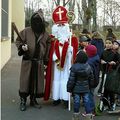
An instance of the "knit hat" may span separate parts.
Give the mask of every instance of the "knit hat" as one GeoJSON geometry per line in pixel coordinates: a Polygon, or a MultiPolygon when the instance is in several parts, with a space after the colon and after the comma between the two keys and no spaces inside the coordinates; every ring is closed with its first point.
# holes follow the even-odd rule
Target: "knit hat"
{"type": "Polygon", "coordinates": [[[120,47],[120,40],[117,40],[113,41],[113,43],[116,42],[120,47]]]}
{"type": "Polygon", "coordinates": [[[96,55],[97,51],[97,48],[93,45],[88,45],[85,49],[88,56],[88,57],[92,57],[96,55]]]}
{"type": "Polygon", "coordinates": [[[84,51],[80,50],[77,55],[75,62],[78,63],[86,63],[88,59],[88,57],[86,53],[84,51]]]}
{"type": "Polygon", "coordinates": [[[82,36],[79,36],[79,42],[88,42],[88,38],[84,35],[80,35],[82,36]]]}
{"type": "Polygon", "coordinates": [[[101,38],[101,37],[100,33],[96,31],[97,32],[93,32],[92,38],[96,39],[94,38],[99,39],[101,38]]]}

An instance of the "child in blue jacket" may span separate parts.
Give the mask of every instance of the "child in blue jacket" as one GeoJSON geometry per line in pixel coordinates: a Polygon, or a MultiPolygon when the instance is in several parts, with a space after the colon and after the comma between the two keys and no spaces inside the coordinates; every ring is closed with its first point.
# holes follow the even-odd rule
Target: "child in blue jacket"
{"type": "Polygon", "coordinates": [[[93,73],[92,70],[90,66],[87,62],[88,58],[87,54],[83,51],[79,51],[79,53],[77,55],[75,63],[73,64],[70,70],[70,74],[69,79],[67,85],[67,92],[69,92],[73,94],[74,105],[74,109],[73,120],[79,120],[79,115],[80,101],[81,95],[83,98],[86,114],[86,118],[90,120],[93,120],[92,115],[92,110],[90,104],[89,94],[90,90],[90,86],[92,86],[94,75],[93,77],[93,73]]]}

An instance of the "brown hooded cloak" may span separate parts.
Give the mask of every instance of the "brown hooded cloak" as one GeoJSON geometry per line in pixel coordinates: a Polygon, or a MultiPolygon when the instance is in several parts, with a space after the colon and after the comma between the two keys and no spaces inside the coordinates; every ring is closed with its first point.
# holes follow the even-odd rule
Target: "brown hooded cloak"
{"type": "MultiPolygon", "coordinates": [[[[51,40],[47,32],[41,32],[37,38],[35,35],[35,31],[33,31],[32,27],[26,27],[22,32],[21,30],[20,35],[22,39],[22,40],[18,37],[16,40],[16,45],[18,49],[19,52],[20,50],[22,54],[20,55],[23,55],[21,66],[20,81],[20,86],[19,93],[21,97],[27,97],[31,92],[37,97],[41,97],[43,96],[44,88],[44,63],[48,61],[48,57],[51,40]],[[22,46],[23,44],[27,44],[28,46],[28,51],[26,51],[26,52],[22,50],[22,46]]],[[[38,14],[42,21],[43,22],[45,22],[43,16],[43,12],[42,14],[41,10],[32,15],[38,14]]],[[[40,29],[42,29],[41,27],[40,29]]]]}

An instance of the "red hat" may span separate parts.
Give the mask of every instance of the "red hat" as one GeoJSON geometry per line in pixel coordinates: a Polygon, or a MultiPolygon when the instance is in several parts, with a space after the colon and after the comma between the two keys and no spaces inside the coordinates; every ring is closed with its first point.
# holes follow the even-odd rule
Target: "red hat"
{"type": "Polygon", "coordinates": [[[58,6],[53,12],[52,16],[54,23],[59,24],[67,23],[68,21],[67,14],[67,10],[62,6],[58,6]]]}
{"type": "Polygon", "coordinates": [[[93,45],[88,45],[85,49],[88,56],[88,57],[92,57],[96,55],[97,51],[97,48],[93,45]]]}

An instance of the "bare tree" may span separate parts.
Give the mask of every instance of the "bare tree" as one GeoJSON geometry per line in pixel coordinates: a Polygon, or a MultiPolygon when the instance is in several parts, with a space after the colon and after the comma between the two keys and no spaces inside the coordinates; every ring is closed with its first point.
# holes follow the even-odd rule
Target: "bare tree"
{"type": "MultiPolygon", "coordinates": [[[[62,5],[60,5],[65,7],[71,0],[66,0],[68,1],[62,0],[62,5]]],[[[57,6],[61,4],[61,0],[54,0],[54,1],[56,5],[57,6]]]]}
{"type": "Polygon", "coordinates": [[[92,30],[96,31],[97,29],[97,1],[95,0],[91,1],[93,2],[91,6],[92,8],[92,15],[93,21],[92,30]]]}
{"type": "Polygon", "coordinates": [[[83,20],[83,28],[88,28],[86,29],[90,30],[90,26],[92,13],[91,7],[92,5],[92,0],[87,0],[89,1],[85,0],[82,0],[82,9],[84,13],[83,20]]]}
{"type": "Polygon", "coordinates": [[[83,10],[79,8],[81,8],[80,4],[80,0],[79,3],[77,0],[76,5],[77,3],[78,13],[78,18],[81,18],[78,20],[81,20],[83,24],[83,11],[83,10]]]}
{"type": "Polygon", "coordinates": [[[69,3],[69,11],[74,11],[75,5],[75,0],[70,0],[69,3]]]}
{"type": "Polygon", "coordinates": [[[104,25],[111,25],[115,27],[117,26],[117,25],[120,21],[120,2],[113,0],[104,0],[102,1],[104,5],[103,7],[104,19],[104,25]]]}

